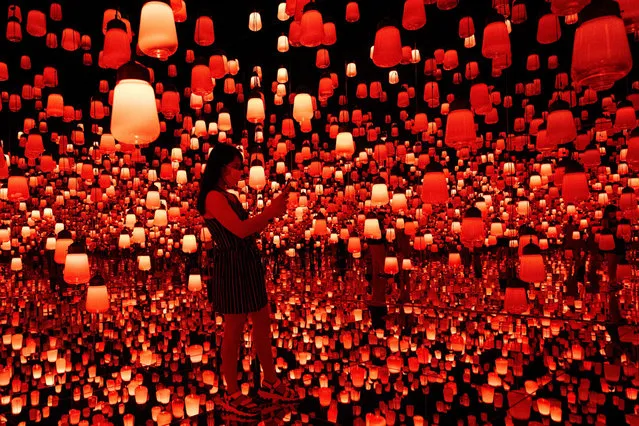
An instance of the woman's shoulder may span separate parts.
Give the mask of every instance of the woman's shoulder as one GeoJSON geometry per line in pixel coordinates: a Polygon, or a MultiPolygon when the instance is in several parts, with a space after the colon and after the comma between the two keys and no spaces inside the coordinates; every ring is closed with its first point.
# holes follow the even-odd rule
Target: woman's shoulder
{"type": "Polygon", "coordinates": [[[225,192],[220,189],[215,188],[215,189],[210,190],[207,195],[207,200],[213,198],[213,199],[218,198],[216,199],[225,198],[225,192]]]}
{"type": "Polygon", "coordinates": [[[215,209],[213,208],[221,203],[228,202],[228,198],[226,197],[225,192],[219,189],[213,189],[206,195],[205,207],[205,211],[204,218],[212,218],[214,215],[210,213],[215,209]]]}

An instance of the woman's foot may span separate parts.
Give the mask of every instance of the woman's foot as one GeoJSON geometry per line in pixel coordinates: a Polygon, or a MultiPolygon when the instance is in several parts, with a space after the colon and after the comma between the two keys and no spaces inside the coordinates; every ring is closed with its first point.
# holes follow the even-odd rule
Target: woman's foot
{"type": "Polygon", "coordinates": [[[249,418],[256,418],[260,416],[260,410],[257,404],[252,398],[242,394],[240,390],[234,393],[235,394],[226,395],[220,400],[218,404],[223,411],[229,413],[242,417],[249,418]]]}
{"type": "Polygon", "coordinates": [[[262,386],[258,393],[259,397],[269,401],[286,402],[296,402],[300,400],[299,396],[295,390],[291,388],[285,383],[278,379],[273,384],[265,380],[262,381],[262,386]]]}

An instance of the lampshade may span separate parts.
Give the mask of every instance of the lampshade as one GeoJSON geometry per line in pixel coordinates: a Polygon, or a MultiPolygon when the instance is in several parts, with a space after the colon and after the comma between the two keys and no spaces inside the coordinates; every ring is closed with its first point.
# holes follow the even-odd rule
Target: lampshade
{"type": "Polygon", "coordinates": [[[193,273],[189,275],[188,280],[188,290],[193,292],[200,291],[202,288],[202,284],[201,275],[199,274],[193,274],[193,273]]]}
{"type": "Polygon", "coordinates": [[[546,282],[546,274],[544,261],[538,246],[532,243],[528,243],[523,249],[520,258],[520,264],[519,277],[522,281],[532,283],[546,282]]]}
{"type": "Polygon", "coordinates": [[[86,301],[86,311],[92,313],[100,313],[108,311],[110,307],[110,301],[108,291],[104,280],[101,275],[97,274],[89,280],[89,286],[87,290],[86,301]]]}
{"type": "Polygon", "coordinates": [[[76,242],[69,245],[64,265],[64,270],[63,277],[65,281],[70,284],[77,284],[88,283],[91,277],[88,256],[81,244],[76,242]]]}
{"type": "Polygon", "coordinates": [[[446,178],[443,172],[443,167],[438,163],[432,162],[427,165],[422,182],[421,193],[422,202],[429,204],[442,204],[448,202],[449,198],[448,184],[447,183],[446,178]]]}
{"type": "Polygon", "coordinates": [[[118,69],[117,83],[114,90],[113,105],[111,123],[111,132],[117,141],[128,144],[139,145],[144,145],[156,140],[160,133],[160,125],[154,91],[150,83],[149,71],[139,63],[129,62],[118,69]],[[133,121],[131,117],[137,117],[133,121]]]}
{"type": "Polygon", "coordinates": [[[575,33],[571,73],[575,83],[582,86],[587,86],[597,91],[610,89],[616,81],[626,76],[632,68],[633,63],[625,28],[624,22],[621,18],[619,3],[612,0],[593,0],[580,13],[580,24],[575,33]]]}
{"type": "Polygon", "coordinates": [[[152,57],[164,60],[176,52],[178,45],[177,35],[174,17],[172,9],[167,3],[160,1],[148,1],[142,8],[140,19],[140,23],[138,41],[138,45],[141,51],[145,54],[152,57]]]}
{"type": "Polygon", "coordinates": [[[54,255],[54,259],[55,263],[60,264],[65,264],[68,248],[73,242],[72,237],[70,232],[66,230],[63,230],[58,233],[56,243],[54,255]]]}

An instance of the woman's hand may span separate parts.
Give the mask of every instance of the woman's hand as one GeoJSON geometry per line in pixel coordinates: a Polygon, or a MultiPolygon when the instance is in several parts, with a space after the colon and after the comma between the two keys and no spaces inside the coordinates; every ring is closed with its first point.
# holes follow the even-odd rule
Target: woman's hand
{"type": "Polygon", "coordinates": [[[271,215],[273,217],[278,217],[283,215],[287,210],[289,190],[287,186],[279,195],[272,200],[269,206],[271,215]]]}

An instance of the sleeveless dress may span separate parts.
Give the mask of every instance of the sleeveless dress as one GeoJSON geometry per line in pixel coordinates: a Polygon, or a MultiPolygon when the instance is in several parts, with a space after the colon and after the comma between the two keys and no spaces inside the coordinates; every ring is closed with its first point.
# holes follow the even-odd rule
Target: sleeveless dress
{"type": "MultiPolygon", "coordinates": [[[[268,301],[265,280],[265,274],[260,252],[253,236],[242,238],[238,237],[222,225],[216,218],[204,218],[205,223],[211,233],[213,244],[211,255],[210,274],[211,278],[208,283],[208,298],[216,312],[224,314],[244,314],[258,311],[267,305],[268,301]]],[[[249,216],[239,200],[235,195],[228,192],[216,189],[226,197],[231,207],[241,220],[246,220],[249,216]]]]}

